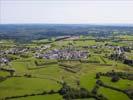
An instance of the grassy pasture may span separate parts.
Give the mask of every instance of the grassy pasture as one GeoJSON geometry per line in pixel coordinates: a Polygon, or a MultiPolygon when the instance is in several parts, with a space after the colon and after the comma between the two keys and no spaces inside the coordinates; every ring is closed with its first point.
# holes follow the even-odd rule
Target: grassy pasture
{"type": "Polygon", "coordinates": [[[51,89],[56,90],[58,90],[60,87],[60,85],[53,81],[47,79],[31,78],[17,77],[15,78],[11,78],[0,83],[0,88],[2,91],[0,93],[0,97],[11,96],[22,95],[27,94],[36,93],[44,91],[50,91],[51,89]]]}

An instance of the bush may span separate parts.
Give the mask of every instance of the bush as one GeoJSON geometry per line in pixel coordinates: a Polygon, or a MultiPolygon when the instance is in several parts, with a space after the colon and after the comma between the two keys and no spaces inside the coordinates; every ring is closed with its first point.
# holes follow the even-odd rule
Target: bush
{"type": "Polygon", "coordinates": [[[101,86],[103,85],[103,82],[101,80],[97,80],[96,83],[97,84],[101,86]]]}
{"type": "Polygon", "coordinates": [[[133,76],[128,76],[127,79],[129,80],[133,80],[133,76]]]}
{"type": "Polygon", "coordinates": [[[98,100],[109,100],[101,94],[100,94],[98,98],[98,100]]]}
{"type": "Polygon", "coordinates": [[[83,98],[87,98],[89,96],[89,92],[84,88],[81,88],[80,91],[80,97],[83,98]]]}
{"type": "Polygon", "coordinates": [[[24,76],[29,78],[33,76],[30,74],[26,74],[28,73],[24,74],[24,76]]]}
{"type": "Polygon", "coordinates": [[[92,92],[93,94],[97,94],[99,87],[97,84],[93,89],[92,92]]]}
{"type": "Polygon", "coordinates": [[[113,75],[111,81],[114,82],[120,81],[118,80],[120,79],[118,75],[114,75],[114,77],[113,75]]]}
{"type": "Polygon", "coordinates": [[[96,79],[99,79],[100,78],[100,74],[98,73],[96,73],[96,79]]]}
{"type": "Polygon", "coordinates": [[[48,93],[51,94],[56,93],[54,92],[56,91],[52,90],[48,93]]]}

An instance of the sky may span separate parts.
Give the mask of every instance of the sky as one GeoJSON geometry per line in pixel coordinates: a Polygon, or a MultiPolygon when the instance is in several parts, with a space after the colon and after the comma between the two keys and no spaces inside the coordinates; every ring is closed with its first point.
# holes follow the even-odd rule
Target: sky
{"type": "Polygon", "coordinates": [[[81,0],[57,0],[32,0],[0,0],[0,24],[19,24],[24,23],[22,24],[29,23],[48,23],[55,24],[53,23],[60,24],[111,24],[115,23],[120,24],[133,24],[133,1],[131,0],[81,0]]]}

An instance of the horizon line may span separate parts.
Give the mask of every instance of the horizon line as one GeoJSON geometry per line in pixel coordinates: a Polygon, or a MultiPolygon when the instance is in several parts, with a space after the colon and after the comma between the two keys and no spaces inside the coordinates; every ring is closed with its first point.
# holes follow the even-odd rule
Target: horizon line
{"type": "Polygon", "coordinates": [[[133,25],[133,23],[0,23],[0,25],[26,25],[37,24],[35,25],[39,24],[39,25],[43,24],[41,25],[45,24],[49,24],[53,25],[51,24],[55,25],[53,24],[58,25],[133,25]]]}

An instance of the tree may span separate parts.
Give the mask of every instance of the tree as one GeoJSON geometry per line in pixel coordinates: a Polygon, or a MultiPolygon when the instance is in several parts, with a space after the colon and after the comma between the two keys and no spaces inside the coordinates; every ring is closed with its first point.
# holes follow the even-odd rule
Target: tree
{"type": "Polygon", "coordinates": [[[15,72],[14,70],[10,70],[9,72],[11,77],[12,76],[13,76],[15,72]]]}
{"type": "Polygon", "coordinates": [[[120,81],[118,80],[120,79],[118,75],[114,75],[114,77],[113,75],[111,81],[114,82],[120,81]]]}
{"type": "Polygon", "coordinates": [[[97,86],[96,84],[92,90],[92,93],[95,94],[97,94],[99,88],[98,84],[97,86]]]}
{"type": "Polygon", "coordinates": [[[98,73],[96,73],[96,79],[99,79],[100,78],[100,74],[98,73]]]}

